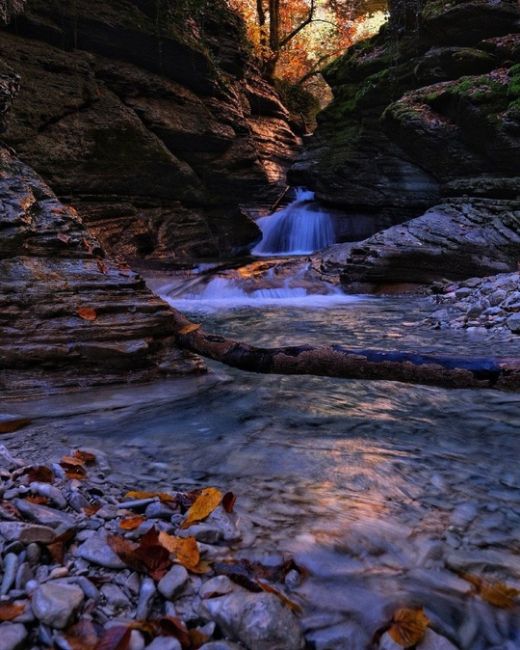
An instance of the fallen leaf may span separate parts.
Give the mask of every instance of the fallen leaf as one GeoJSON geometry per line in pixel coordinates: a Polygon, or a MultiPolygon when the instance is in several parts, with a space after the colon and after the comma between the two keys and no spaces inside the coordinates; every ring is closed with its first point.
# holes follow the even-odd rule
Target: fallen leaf
{"type": "Polygon", "coordinates": [[[396,611],[393,617],[391,625],[388,631],[391,638],[399,645],[405,648],[409,648],[421,642],[424,637],[427,628],[429,624],[429,620],[425,614],[423,608],[413,609],[403,608],[396,611]]]}
{"type": "Polygon", "coordinates": [[[189,633],[191,645],[190,647],[194,650],[198,650],[202,646],[208,641],[210,637],[203,633],[199,630],[195,629],[190,629],[188,633],[189,633]]]}
{"type": "Polygon", "coordinates": [[[57,239],[66,244],[67,243],[69,243],[71,238],[70,236],[64,233],[58,233],[57,238],[57,239]]]}
{"type": "Polygon", "coordinates": [[[49,468],[40,464],[39,466],[32,466],[24,470],[24,475],[25,473],[29,482],[38,482],[53,483],[54,479],[54,475],[53,471],[49,468]]]}
{"type": "Polygon", "coordinates": [[[86,479],[87,474],[85,469],[81,467],[77,467],[77,468],[70,469],[65,471],[65,473],[66,477],[70,480],[82,480],[86,479]]]}
{"type": "Polygon", "coordinates": [[[101,503],[91,503],[93,504],[89,504],[82,509],[85,514],[89,517],[93,516],[95,514],[99,511],[101,507],[101,503]]]}
{"type": "Polygon", "coordinates": [[[95,650],[127,650],[130,644],[131,632],[132,631],[130,627],[122,626],[117,626],[106,629],[95,647],[95,650]]]}
{"type": "Polygon", "coordinates": [[[200,560],[200,552],[196,541],[194,537],[181,538],[173,536],[161,531],[159,534],[159,542],[169,553],[173,554],[178,562],[188,569],[196,568],[199,564],[200,560]]]}
{"type": "Polygon", "coordinates": [[[160,618],[158,622],[162,636],[173,636],[179,641],[183,649],[187,649],[191,648],[191,638],[189,632],[181,618],[170,616],[160,618]]]}
{"type": "Polygon", "coordinates": [[[184,326],[178,329],[176,332],[179,335],[186,335],[196,331],[200,329],[201,325],[199,324],[191,323],[189,324],[184,326]]]}
{"type": "Polygon", "coordinates": [[[88,465],[96,463],[96,456],[92,453],[79,449],[74,451],[73,457],[79,459],[83,463],[88,465]]]}
{"type": "Polygon", "coordinates": [[[176,500],[176,497],[167,493],[162,492],[140,491],[128,491],[125,496],[129,499],[136,500],[152,498],[158,498],[162,502],[171,502],[176,500]]]}
{"type": "Polygon", "coordinates": [[[73,540],[74,536],[74,529],[69,529],[57,537],[55,539],[52,543],[47,545],[46,547],[48,551],[55,563],[62,564],[64,560],[65,552],[67,544],[73,540]]]}
{"type": "Polygon", "coordinates": [[[108,274],[108,266],[104,261],[100,260],[98,260],[97,263],[98,270],[105,275],[108,274]]]}
{"type": "Polygon", "coordinates": [[[224,494],[222,501],[222,505],[224,509],[227,513],[232,513],[237,499],[237,496],[232,492],[228,492],[224,494]]]}
{"type": "Polygon", "coordinates": [[[27,501],[34,504],[41,505],[45,505],[49,503],[49,499],[47,497],[40,495],[30,495],[25,498],[26,502],[27,501]]]}
{"type": "Polygon", "coordinates": [[[201,559],[197,565],[195,566],[189,567],[189,571],[192,573],[203,575],[211,571],[212,570],[212,566],[206,561],[201,559]]]}
{"type": "Polygon", "coordinates": [[[83,467],[85,463],[82,459],[74,455],[72,456],[64,456],[60,461],[60,465],[63,467],[76,467],[80,466],[83,467]]]}
{"type": "Polygon", "coordinates": [[[95,628],[92,622],[87,619],[80,619],[77,623],[69,627],[65,632],[64,636],[71,650],[95,650],[98,643],[98,636],[95,628]]]}
{"type": "Polygon", "coordinates": [[[23,613],[25,609],[25,605],[23,604],[6,603],[2,602],[0,605],[0,621],[4,622],[6,621],[10,621],[14,619],[23,613]]]}
{"type": "Polygon", "coordinates": [[[134,570],[142,573],[146,573],[156,580],[160,580],[165,574],[171,566],[170,554],[158,541],[158,532],[153,528],[141,539],[139,544],[133,543],[126,539],[117,535],[107,535],[107,542],[125,564],[134,570]]]}
{"type": "Polygon", "coordinates": [[[258,583],[262,590],[273,594],[286,606],[292,611],[299,614],[302,613],[302,608],[299,604],[292,600],[281,591],[269,584],[260,580],[259,579],[258,583]]]}
{"type": "Polygon", "coordinates": [[[90,307],[79,307],[76,311],[77,315],[84,320],[88,321],[92,321],[96,320],[97,316],[96,310],[90,307]]]}
{"type": "Polygon", "coordinates": [[[478,576],[461,572],[461,577],[472,584],[475,588],[475,592],[485,601],[497,607],[507,609],[514,606],[517,598],[520,594],[520,591],[501,582],[490,582],[478,576]]]}
{"type": "Polygon", "coordinates": [[[201,492],[187,512],[186,517],[181,527],[184,529],[189,527],[194,523],[204,520],[220,505],[223,497],[222,493],[216,488],[210,487],[202,490],[201,492]]]}
{"type": "Polygon", "coordinates": [[[119,526],[124,530],[130,531],[134,530],[140,526],[147,519],[141,515],[137,515],[132,517],[127,517],[121,520],[119,526]]]}

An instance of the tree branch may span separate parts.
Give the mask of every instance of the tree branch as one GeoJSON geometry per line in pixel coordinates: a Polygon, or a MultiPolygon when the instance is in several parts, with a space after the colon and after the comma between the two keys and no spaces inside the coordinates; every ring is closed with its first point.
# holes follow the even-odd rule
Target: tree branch
{"type": "Polygon", "coordinates": [[[279,47],[281,48],[285,46],[289,42],[301,31],[309,24],[313,21],[315,8],[315,0],[311,0],[309,12],[305,20],[292,30],[292,31],[279,41],[279,47]]]}

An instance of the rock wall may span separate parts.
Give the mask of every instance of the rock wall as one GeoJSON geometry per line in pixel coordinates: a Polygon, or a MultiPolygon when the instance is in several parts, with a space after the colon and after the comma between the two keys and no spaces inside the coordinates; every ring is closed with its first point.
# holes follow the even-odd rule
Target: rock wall
{"type": "Polygon", "coordinates": [[[353,47],[326,71],[336,98],[320,117],[318,131],[291,173],[293,180],[314,187],[319,198],[363,219],[373,219],[392,227],[351,248],[340,267],[343,283],[357,290],[395,282],[419,284],[443,278],[457,279],[515,269],[520,253],[520,7],[516,0],[460,0],[451,3],[444,0],[397,0],[391,4],[391,21],[378,35],[353,47]]]}
{"type": "Polygon", "coordinates": [[[152,261],[178,261],[236,253],[259,237],[259,231],[248,215],[273,204],[285,183],[285,172],[300,143],[289,124],[289,116],[270,85],[261,76],[249,54],[241,21],[220,1],[158,3],[145,0],[77,0],[74,4],[60,0],[27,0],[25,11],[0,36],[0,57],[23,79],[4,138],[23,160],[36,169],[64,202],[73,204],[93,232],[108,250],[125,258],[152,261]]]}

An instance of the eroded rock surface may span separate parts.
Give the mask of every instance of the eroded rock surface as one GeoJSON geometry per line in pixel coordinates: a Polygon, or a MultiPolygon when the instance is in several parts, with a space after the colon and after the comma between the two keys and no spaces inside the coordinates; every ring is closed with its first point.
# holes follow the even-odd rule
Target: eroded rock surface
{"type": "Polygon", "coordinates": [[[299,139],[290,128],[288,113],[249,56],[242,23],[221,1],[206,5],[203,14],[188,11],[187,3],[146,3],[128,0],[116,4],[102,0],[69,3],[28,0],[23,16],[6,32],[0,33],[0,56],[24,80],[13,108],[5,140],[44,177],[59,197],[72,201],[104,246],[129,258],[160,260],[213,256],[236,251],[258,239],[259,231],[247,215],[272,204],[285,184],[285,172],[299,145],[299,139]]]}
{"type": "Polygon", "coordinates": [[[147,290],[141,278],[126,267],[107,259],[98,241],[85,229],[75,210],[62,204],[37,174],[3,146],[0,151],[0,383],[2,392],[23,392],[148,379],[164,373],[182,374],[202,371],[204,367],[200,361],[175,348],[173,325],[169,308],[147,290]]]}
{"type": "MultiPolygon", "coordinates": [[[[353,47],[325,72],[336,99],[319,117],[319,127],[308,148],[291,172],[293,179],[315,188],[318,199],[340,207],[360,220],[378,218],[379,223],[398,224],[417,216],[415,220],[372,237],[342,256],[338,250],[333,253],[345,283],[428,283],[440,277],[455,279],[515,269],[519,253],[520,139],[520,6],[513,0],[499,0],[493,3],[477,0],[450,3],[431,1],[416,3],[401,0],[391,3],[391,22],[376,36],[353,47]]],[[[331,256],[326,254],[325,266],[330,266],[331,256]]]]}

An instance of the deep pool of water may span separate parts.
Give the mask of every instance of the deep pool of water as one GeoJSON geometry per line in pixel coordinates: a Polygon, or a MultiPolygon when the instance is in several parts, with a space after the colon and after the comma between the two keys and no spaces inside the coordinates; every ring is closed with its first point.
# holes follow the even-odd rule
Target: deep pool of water
{"type": "MultiPolygon", "coordinates": [[[[295,595],[305,607],[304,622],[318,641],[340,624],[351,636],[353,650],[364,648],[372,635],[399,605],[424,605],[434,628],[463,649],[520,648],[519,609],[500,610],[471,594],[471,585],[456,574],[464,571],[520,587],[520,395],[488,390],[449,390],[387,382],[352,381],[309,377],[258,376],[213,365],[214,378],[183,381],[150,388],[144,401],[114,410],[108,408],[117,390],[96,392],[100,407],[93,411],[92,397],[74,397],[76,406],[84,399],[86,413],[60,417],[60,400],[31,407],[46,413],[44,424],[50,435],[37,446],[41,453],[58,445],[88,444],[108,452],[116,476],[128,486],[165,488],[173,483],[221,486],[238,494],[238,509],[244,521],[244,540],[236,552],[264,558],[289,551],[312,573],[295,595]],[[176,385],[186,392],[176,398],[176,385]]],[[[204,319],[205,329],[261,345],[332,342],[355,346],[459,354],[518,354],[517,346],[455,332],[433,331],[417,325],[434,308],[424,300],[395,298],[361,300],[319,309],[269,307],[214,310],[194,319],[204,319]]]]}

